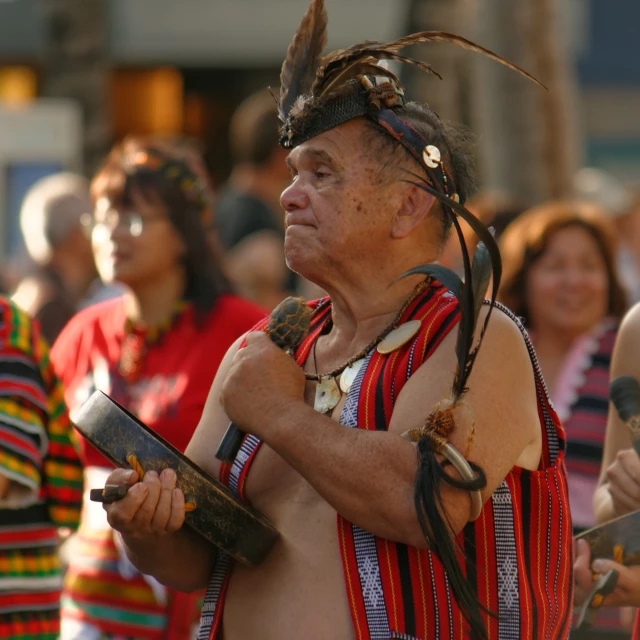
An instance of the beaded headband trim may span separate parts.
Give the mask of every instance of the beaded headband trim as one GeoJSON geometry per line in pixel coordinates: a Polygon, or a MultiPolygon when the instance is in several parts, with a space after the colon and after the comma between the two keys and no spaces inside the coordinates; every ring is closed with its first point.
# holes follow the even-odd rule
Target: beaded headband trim
{"type": "Polygon", "coordinates": [[[418,131],[396,114],[392,109],[405,106],[404,89],[389,77],[365,75],[348,83],[344,93],[322,103],[321,107],[314,104],[313,98],[300,100],[296,106],[297,115],[289,116],[281,128],[280,145],[286,149],[292,149],[306,141],[353,119],[366,116],[373,120],[382,130],[403,146],[424,169],[433,184],[441,193],[459,202],[452,176],[445,169],[440,149],[434,145],[429,144],[418,131]]]}
{"type": "Polygon", "coordinates": [[[126,174],[131,175],[139,173],[148,173],[158,175],[176,184],[188,200],[202,209],[208,209],[210,205],[207,201],[205,184],[183,161],[171,158],[157,150],[150,148],[143,150],[135,151],[128,155],[124,163],[126,174]]]}

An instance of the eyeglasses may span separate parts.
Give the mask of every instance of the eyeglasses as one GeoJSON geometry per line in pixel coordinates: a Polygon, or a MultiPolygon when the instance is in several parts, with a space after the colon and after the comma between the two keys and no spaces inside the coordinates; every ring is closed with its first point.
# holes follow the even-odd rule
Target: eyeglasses
{"type": "Polygon", "coordinates": [[[120,212],[114,209],[110,209],[105,212],[101,212],[100,219],[96,220],[93,214],[84,214],[81,220],[82,224],[86,231],[90,234],[97,230],[105,230],[111,233],[119,226],[126,230],[128,234],[134,237],[139,237],[143,232],[146,225],[151,222],[162,219],[166,219],[165,215],[161,213],[143,216],[135,211],[120,212]]]}

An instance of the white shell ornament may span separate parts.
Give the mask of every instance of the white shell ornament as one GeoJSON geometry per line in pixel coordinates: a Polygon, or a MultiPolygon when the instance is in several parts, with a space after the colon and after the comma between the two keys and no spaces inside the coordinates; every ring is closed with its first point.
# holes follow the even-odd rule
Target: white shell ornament
{"type": "Polygon", "coordinates": [[[342,392],[346,394],[348,393],[365,361],[365,358],[361,358],[352,364],[343,371],[340,377],[339,385],[342,392]]]}
{"type": "Polygon", "coordinates": [[[439,166],[441,161],[441,155],[440,151],[437,146],[431,145],[427,145],[423,152],[423,160],[426,165],[431,168],[435,168],[439,166]]]}
{"type": "Polygon", "coordinates": [[[334,378],[324,378],[317,383],[314,404],[314,409],[320,413],[325,414],[333,410],[337,405],[341,398],[341,393],[334,378]]]}
{"type": "Polygon", "coordinates": [[[414,320],[403,324],[390,332],[377,346],[377,351],[382,354],[388,354],[400,348],[415,336],[418,332],[422,324],[420,320],[414,320]]]}

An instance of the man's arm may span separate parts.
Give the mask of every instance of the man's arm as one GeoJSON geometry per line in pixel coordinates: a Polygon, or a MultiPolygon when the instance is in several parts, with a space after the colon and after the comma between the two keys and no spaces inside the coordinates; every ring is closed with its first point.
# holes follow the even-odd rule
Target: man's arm
{"type": "MultiPolygon", "coordinates": [[[[304,376],[285,354],[273,346],[265,336],[249,334],[247,348],[238,353],[223,390],[224,407],[235,423],[262,438],[310,483],[326,501],[351,522],[381,537],[423,547],[427,545],[417,520],[413,499],[417,460],[416,447],[399,436],[407,429],[421,426],[437,402],[448,395],[455,369],[454,347],[456,336],[452,333],[445,339],[432,358],[410,379],[397,400],[389,432],[373,432],[346,428],[315,411],[303,403],[304,376]]],[[[529,468],[536,468],[540,458],[541,436],[532,368],[524,342],[516,326],[503,314],[496,312],[492,319],[470,380],[464,406],[455,411],[457,426],[450,441],[464,454],[471,427],[471,415],[475,421],[475,433],[470,458],[485,470],[487,477],[483,498],[487,499],[513,467],[526,458],[529,468]]],[[[460,532],[470,517],[470,500],[466,492],[442,486],[446,514],[456,532],[460,532]]]]}
{"type": "MultiPolygon", "coordinates": [[[[216,557],[216,548],[201,536],[182,526],[184,522],[184,496],[180,490],[175,489],[175,473],[164,471],[159,478],[154,472],[147,472],[142,482],[138,483],[136,473],[119,468],[109,476],[107,483],[133,485],[124,499],[105,507],[110,525],[121,534],[128,557],[141,572],[152,575],[163,584],[182,591],[194,591],[203,589],[207,586],[216,557]]],[[[215,457],[215,451],[229,423],[220,406],[220,390],[240,343],[239,339],[228,351],[219,368],[209,394],[201,420],[191,441],[185,452],[188,457],[213,477],[218,478],[220,464],[215,457]]]]}
{"type": "MultiPolygon", "coordinates": [[[[640,509],[640,459],[634,450],[630,435],[627,428],[621,420],[610,402],[599,485],[594,495],[594,510],[597,522],[602,523],[629,512],[640,509]]],[[[611,364],[610,380],[626,374],[640,380],[640,305],[636,305],[625,317],[617,336],[611,364]]]]}

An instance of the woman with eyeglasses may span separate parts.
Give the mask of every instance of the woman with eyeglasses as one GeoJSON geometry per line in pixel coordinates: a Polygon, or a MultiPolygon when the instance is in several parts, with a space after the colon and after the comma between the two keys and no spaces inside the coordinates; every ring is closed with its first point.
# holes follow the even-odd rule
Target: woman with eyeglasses
{"type": "MultiPolygon", "coordinates": [[[[104,391],[180,450],[185,448],[199,420],[217,367],[230,345],[266,315],[263,309],[232,294],[212,252],[207,233],[212,214],[210,189],[192,149],[159,141],[131,138],[114,148],[92,182],[93,215],[88,222],[97,267],[104,282],[125,284],[127,291],[124,296],[82,311],[67,326],[54,345],[51,359],[66,388],[66,400],[72,412],[97,389],[104,391]]],[[[85,499],[81,527],[70,552],[62,603],[62,640],[102,640],[106,638],[130,638],[150,640],[188,639],[200,613],[197,597],[170,591],[151,578],[138,573],[128,560],[100,505],[85,499]]],[[[103,486],[113,466],[85,441],[83,445],[86,488],[103,486]]]]}

